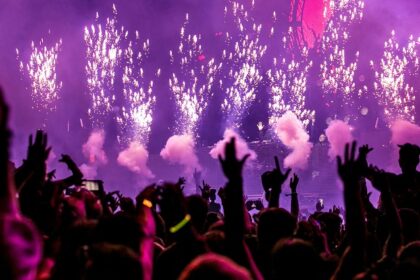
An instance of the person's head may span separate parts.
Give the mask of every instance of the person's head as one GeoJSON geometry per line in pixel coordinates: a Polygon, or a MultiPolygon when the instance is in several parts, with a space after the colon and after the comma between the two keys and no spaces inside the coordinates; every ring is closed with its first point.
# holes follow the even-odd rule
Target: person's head
{"type": "Polygon", "coordinates": [[[409,244],[402,248],[398,255],[397,264],[394,274],[392,279],[404,279],[406,280],[417,279],[420,274],[420,241],[409,243],[409,244]]]}
{"type": "Polygon", "coordinates": [[[271,249],[274,244],[280,239],[290,237],[293,235],[297,225],[297,219],[286,210],[281,208],[270,208],[262,211],[259,217],[259,221],[257,227],[257,236],[261,247],[267,249],[271,249]]]}
{"type": "Polygon", "coordinates": [[[220,220],[222,220],[221,214],[213,212],[208,212],[210,213],[207,213],[205,225],[205,231],[208,231],[211,226],[220,220]]]}
{"type": "Polygon", "coordinates": [[[61,216],[64,221],[70,223],[76,222],[77,220],[92,219],[96,219],[101,216],[103,211],[102,206],[99,200],[96,195],[89,191],[83,188],[79,188],[74,192],[70,195],[63,198],[61,212],[61,216]]]}
{"type": "Polygon", "coordinates": [[[179,278],[181,280],[212,280],[216,279],[225,280],[248,280],[252,278],[248,271],[244,268],[238,265],[231,260],[221,255],[213,254],[214,253],[209,253],[200,256],[194,259],[184,270],[179,278]]]}
{"type": "Polygon", "coordinates": [[[20,218],[10,215],[2,215],[0,218],[0,239],[2,239],[0,243],[0,279],[35,279],[38,266],[42,257],[42,242],[41,237],[36,228],[31,221],[24,218],[20,218]]]}
{"type": "Polygon", "coordinates": [[[332,247],[339,241],[341,233],[342,222],[343,222],[341,218],[338,214],[326,212],[322,212],[315,216],[316,221],[320,224],[321,228],[322,231],[326,233],[328,242],[331,247],[332,245],[331,249],[335,249],[332,247]]]}
{"type": "Polygon", "coordinates": [[[94,280],[98,279],[105,280],[123,279],[130,280],[130,279],[135,280],[143,279],[143,270],[138,255],[130,249],[121,245],[113,245],[104,243],[94,245],[89,251],[89,261],[87,262],[86,275],[85,280],[94,280]]]}
{"type": "Polygon", "coordinates": [[[136,208],[134,202],[131,198],[127,197],[124,197],[120,199],[120,207],[121,211],[132,214],[135,214],[136,210],[136,208]]]}
{"type": "Polygon", "coordinates": [[[96,242],[100,242],[118,245],[122,245],[126,246],[136,252],[138,252],[143,234],[141,230],[141,227],[138,221],[134,216],[122,213],[116,215],[102,218],[98,223],[96,230],[96,242]]]}
{"type": "Polygon", "coordinates": [[[204,227],[206,220],[208,210],[208,206],[207,203],[201,196],[197,195],[192,195],[188,197],[187,197],[186,201],[188,214],[189,213],[191,215],[192,223],[195,228],[199,233],[203,233],[204,231],[204,227]]]}
{"type": "Polygon", "coordinates": [[[55,259],[55,264],[52,273],[52,279],[76,279],[81,278],[81,276],[84,272],[85,261],[83,248],[90,246],[96,241],[95,234],[95,229],[97,225],[97,220],[79,220],[67,228],[62,234],[60,240],[58,253],[55,259]]]}
{"type": "Polygon", "coordinates": [[[316,251],[316,252],[321,253],[326,252],[327,248],[326,247],[324,234],[321,231],[320,226],[315,223],[317,222],[310,220],[312,221],[300,221],[298,224],[295,236],[296,237],[312,244],[312,245],[316,251]]]}
{"type": "Polygon", "coordinates": [[[310,243],[299,239],[282,239],[276,243],[272,252],[271,273],[271,279],[282,279],[286,280],[299,279],[322,279],[322,260],[310,243]]]}
{"type": "Polygon", "coordinates": [[[210,192],[209,197],[211,202],[215,202],[216,198],[216,189],[210,189],[210,192]]]}
{"type": "Polygon", "coordinates": [[[226,254],[225,245],[225,233],[219,230],[211,230],[213,231],[209,231],[204,234],[204,239],[211,252],[212,252],[219,254],[224,255],[226,254]]]}
{"type": "Polygon", "coordinates": [[[401,169],[403,173],[410,173],[415,172],[418,164],[419,164],[420,148],[419,146],[407,143],[403,145],[399,145],[400,150],[399,151],[399,164],[401,169]]]}

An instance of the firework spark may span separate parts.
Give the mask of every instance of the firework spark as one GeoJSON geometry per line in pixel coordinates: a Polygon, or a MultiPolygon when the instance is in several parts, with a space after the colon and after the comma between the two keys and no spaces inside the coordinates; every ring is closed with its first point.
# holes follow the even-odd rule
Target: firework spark
{"type": "Polygon", "coordinates": [[[411,35],[406,46],[402,48],[397,41],[394,30],[392,31],[390,39],[384,43],[384,52],[379,66],[375,65],[373,61],[370,62],[372,67],[375,71],[374,93],[379,103],[384,109],[384,115],[389,124],[398,119],[406,120],[415,123],[415,99],[414,88],[410,83],[410,77],[412,77],[419,71],[419,57],[417,51],[417,45],[420,44],[420,37],[416,40],[411,35]]]}
{"type": "MultiPolygon", "coordinates": [[[[60,39],[56,44],[49,48],[45,44],[44,39],[41,39],[38,45],[32,42],[31,47],[31,54],[29,60],[26,64],[22,61],[19,62],[20,70],[22,74],[25,74],[25,69],[30,81],[31,93],[33,104],[33,108],[39,111],[44,111],[51,112],[56,110],[57,102],[59,99],[59,94],[62,87],[62,82],[57,80],[57,58],[62,45],[62,40],[60,39]]],[[[19,50],[16,48],[17,59],[19,60],[19,50]]]]}
{"type": "Polygon", "coordinates": [[[120,45],[121,41],[126,38],[128,34],[123,27],[117,29],[117,9],[113,4],[113,17],[106,19],[106,25],[99,23],[99,13],[96,14],[96,23],[89,27],[85,26],[84,39],[87,47],[86,52],[87,64],[85,68],[87,77],[88,91],[92,99],[92,105],[88,112],[93,123],[100,126],[102,122],[101,117],[105,115],[111,111],[116,98],[113,92],[116,72],[116,68],[120,61],[123,51],[120,45]]]}
{"type": "Polygon", "coordinates": [[[186,28],[189,22],[189,17],[187,13],[183,26],[180,31],[180,43],[176,52],[170,50],[170,58],[172,63],[176,66],[178,71],[173,73],[169,81],[169,87],[175,98],[176,104],[178,108],[179,116],[176,132],[181,135],[186,134],[196,136],[197,126],[209,104],[209,101],[214,93],[214,88],[216,81],[216,76],[223,64],[217,64],[214,59],[210,59],[207,63],[201,43],[201,34],[187,34],[186,28]]]}
{"type": "Polygon", "coordinates": [[[222,110],[228,117],[228,127],[238,128],[244,116],[252,103],[256,98],[256,89],[263,78],[260,68],[260,60],[266,54],[267,46],[262,44],[260,40],[262,25],[256,24],[254,18],[250,16],[248,10],[242,5],[236,2],[232,2],[232,9],[225,8],[225,17],[232,16],[234,22],[238,30],[234,35],[226,32],[226,41],[227,45],[230,50],[223,50],[222,57],[225,70],[228,73],[221,86],[226,83],[225,93],[226,97],[221,106],[222,110]]]}
{"type": "MultiPolygon", "coordinates": [[[[117,123],[120,125],[121,131],[120,139],[127,143],[134,141],[138,141],[143,145],[147,145],[151,130],[151,126],[153,119],[153,110],[156,102],[156,98],[153,94],[154,83],[153,80],[148,80],[145,76],[143,65],[144,58],[148,57],[150,48],[150,42],[148,38],[141,44],[139,37],[139,32],[136,31],[136,39],[134,43],[130,41],[127,47],[123,52],[125,64],[122,78],[123,86],[123,92],[125,104],[122,108],[120,116],[117,117],[117,123]]],[[[156,75],[158,75],[161,69],[158,69],[156,75]]]]}
{"type": "Polygon", "coordinates": [[[321,48],[324,58],[320,66],[321,72],[322,88],[327,99],[333,102],[337,96],[343,98],[344,104],[353,104],[356,99],[360,97],[361,91],[356,91],[356,87],[354,78],[358,63],[359,54],[357,51],[353,62],[349,62],[348,54],[346,54],[345,45],[350,37],[349,30],[351,25],[362,20],[363,16],[364,6],[364,0],[330,0],[328,5],[324,11],[324,18],[330,17],[321,41],[321,48]]]}
{"type": "MultiPolygon", "coordinates": [[[[290,63],[286,58],[283,58],[280,63],[274,57],[273,64],[273,69],[269,70],[267,73],[270,85],[271,94],[269,104],[270,115],[269,124],[274,128],[277,124],[278,119],[282,117],[285,113],[289,111],[293,112],[302,123],[305,129],[310,125],[313,125],[315,121],[315,111],[306,108],[306,104],[307,76],[309,71],[313,64],[308,57],[308,49],[304,47],[298,59],[299,60],[291,59],[290,63]]],[[[286,51],[288,43],[285,36],[282,41],[284,50],[286,51]]]]}

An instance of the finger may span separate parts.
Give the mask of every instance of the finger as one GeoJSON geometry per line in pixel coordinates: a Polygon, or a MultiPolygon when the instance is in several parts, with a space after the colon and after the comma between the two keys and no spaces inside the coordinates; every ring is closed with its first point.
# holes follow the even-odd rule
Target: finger
{"type": "Polygon", "coordinates": [[[357,142],[355,141],[353,141],[352,144],[351,149],[351,153],[350,158],[353,162],[355,158],[356,148],[357,142]]]}
{"type": "Polygon", "coordinates": [[[43,133],[43,137],[42,142],[43,140],[42,145],[42,147],[47,147],[48,143],[48,135],[45,133],[43,133]]]}
{"type": "Polygon", "coordinates": [[[244,165],[246,161],[250,156],[250,154],[246,154],[242,159],[241,161],[241,165],[244,165]]]}
{"type": "Polygon", "coordinates": [[[277,170],[280,171],[280,167],[279,160],[277,156],[274,156],[275,164],[277,170]]]}
{"type": "Polygon", "coordinates": [[[224,162],[222,157],[219,153],[218,158],[220,163],[222,166],[224,162]]]}
{"type": "Polygon", "coordinates": [[[37,130],[35,138],[35,143],[33,143],[37,146],[41,145],[42,143],[42,139],[43,135],[42,134],[42,130],[37,130]]]}
{"type": "Polygon", "coordinates": [[[342,161],[340,156],[337,156],[336,159],[338,168],[341,168],[342,164],[342,161]]]}
{"type": "Polygon", "coordinates": [[[344,162],[348,162],[349,160],[349,143],[346,143],[345,147],[344,158],[344,162]]]}
{"type": "Polygon", "coordinates": [[[48,159],[50,153],[52,149],[52,147],[50,147],[46,149],[45,154],[45,159],[48,159]]]}

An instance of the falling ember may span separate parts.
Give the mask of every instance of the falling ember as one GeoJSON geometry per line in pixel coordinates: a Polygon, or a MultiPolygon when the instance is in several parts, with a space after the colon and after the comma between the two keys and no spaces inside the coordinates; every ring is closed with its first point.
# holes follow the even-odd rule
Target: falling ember
{"type": "MultiPolygon", "coordinates": [[[[364,0],[330,0],[328,10],[332,14],[329,20],[321,42],[321,48],[324,58],[320,65],[322,86],[326,99],[332,102],[337,95],[342,98],[345,104],[354,104],[362,91],[356,91],[356,87],[354,78],[358,63],[359,53],[354,54],[355,58],[353,62],[349,62],[349,54],[346,53],[345,48],[347,42],[350,37],[349,30],[351,25],[362,20],[363,16],[364,6],[364,0]]],[[[324,17],[330,16],[325,9],[324,13],[324,17]]]]}
{"type": "Polygon", "coordinates": [[[84,37],[85,43],[87,48],[86,53],[87,64],[85,68],[88,86],[88,91],[91,97],[92,102],[90,110],[88,112],[91,119],[95,126],[101,126],[103,122],[101,118],[111,111],[116,98],[113,92],[116,72],[116,68],[119,63],[122,56],[121,42],[128,34],[123,27],[117,29],[117,10],[113,4],[113,17],[106,19],[106,25],[99,23],[99,14],[96,15],[96,23],[89,27],[85,26],[84,37]]]}
{"type": "Polygon", "coordinates": [[[189,22],[187,14],[183,25],[180,32],[180,42],[178,47],[178,51],[170,51],[170,58],[176,68],[176,70],[169,79],[169,87],[174,97],[178,109],[179,117],[177,123],[176,133],[182,135],[184,134],[191,135],[195,138],[198,123],[207,108],[213,93],[216,76],[223,64],[217,64],[213,58],[206,63],[201,42],[201,35],[189,34],[185,31],[189,22]]]}
{"type": "Polygon", "coordinates": [[[371,65],[375,72],[374,93],[379,103],[384,109],[384,116],[389,124],[398,119],[409,121],[415,123],[415,98],[414,88],[410,83],[410,78],[417,74],[419,67],[419,56],[417,52],[417,41],[411,35],[405,47],[399,46],[393,30],[390,39],[384,43],[384,52],[381,60],[380,65],[376,65],[372,60],[371,65]]]}
{"type": "Polygon", "coordinates": [[[231,33],[226,33],[226,42],[227,46],[230,50],[223,50],[222,55],[223,65],[228,74],[225,78],[224,82],[228,86],[224,89],[226,96],[221,106],[222,111],[228,116],[228,127],[238,128],[245,114],[256,97],[256,89],[263,78],[260,68],[260,61],[267,51],[267,46],[260,43],[260,37],[262,29],[262,25],[257,25],[244,6],[236,2],[232,2],[232,9],[225,8],[225,12],[226,16],[232,16],[235,24],[238,30],[238,35],[234,37],[231,33]]]}
{"type": "MultiPolygon", "coordinates": [[[[41,112],[42,111],[51,112],[56,110],[57,102],[61,96],[59,96],[62,86],[62,82],[57,80],[57,62],[58,54],[61,50],[62,42],[61,38],[54,46],[48,48],[42,38],[37,46],[33,41],[31,47],[31,54],[29,60],[26,64],[21,60],[19,63],[20,70],[23,75],[27,75],[30,81],[31,93],[33,104],[33,108],[41,112]]],[[[18,49],[16,49],[17,59],[20,60],[20,54],[18,49]]]]}
{"type": "MultiPolygon", "coordinates": [[[[313,125],[315,121],[315,111],[306,108],[306,101],[307,79],[308,73],[313,64],[308,57],[308,50],[304,47],[298,61],[293,58],[289,63],[284,57],[279,64],[276,58],[273,61],[273,68],[267,72],[270,86],[270,98],[269,105],[270,115],[269,122],[272,128],[276,128],[278,119],[282,117],[286,112],[291,111],[301,122],[306,130],[309,125],[313,125]]],[[[288,44],[286,37],[283,40],[285,49],[288,44]]]]}

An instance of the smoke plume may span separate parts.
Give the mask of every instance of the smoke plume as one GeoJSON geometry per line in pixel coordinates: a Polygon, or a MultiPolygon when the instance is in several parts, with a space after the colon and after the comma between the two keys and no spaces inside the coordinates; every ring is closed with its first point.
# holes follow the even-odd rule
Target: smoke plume
{"type": "Polygon", "coordinates": [[[179,164],[183,166],[185,174],[190,175],[194,172],[194,169],[201,170],[198,158],[195,151],[195,141],[191,135],[183,134],[185,135],[175,135],[170,137],[167,141],[165,147],[161,150],[160,154],[162,158],[166,160],[172,164],[179,164]]]}
{"type": "Polygon", "coordinates": [[[344,152],[345,145],[353,141],[352,131],[353,127],[343,121],[339,120],[332,120],[325,132],[330,145],[328,153],[330,160],[334,160],[338,156],[342,156],[344,152]]]}
{"type": "Polygon", "coordinates": [[[420,145],[420,127],[417,125],[409,122],[405,120],[397,120],[392,124],[390,129],[392,134],[391,139],[391,143],[395,145],[402,145],[408,143],[413,144],[420,145]]]}
{"type": "Polygon", "coordinates": [[[309,134],[306,132],[302,123],[296,116],[293,112],[287,111],[277,122],[275,126],[275,132],[283,144],[293,151],[285,158],[283,163],[286,168],[306,169],[308,162],[311,152],[313,145],[309,140],[309,134]]]}
{"type": "Polygon", "coordinates": [[[119,153],[117,160],[118,164],[125,167],[129,170],[135,173],[143,176],[146,178],[153,178],[154,176],[150,169],[148,168],[147,163],[149,154],[145,147],[141,144],[137,142],[131,142],[127,148],[119,153]]]}
{"type": "Polygon", "coordinates": [[[252,150],[248,147],[248,145],[244,139],[240,137],[240,135],[233,130],[234,129],[229,129],[229,128],[225,130],[224,135],[222,140],[218,141],[209,153],[212,158],[217,159],[220,154],[224,157],[225,147],[226,143],[230,142],[231,139],[234,138],[237,140],[235,142],[236,146],[236,154],[237,158],[241,159],[243,157],[247,154],[250,154],[249,160],[254,160],[257,158],[257,154],[252,150]]]}
{"type": "Polygon", "coordinates": [[[107,163],[107,157],[105,152],[103,148],[105,141],[105,131],[103,130],[96,130],[91,133],[91,134],[88,139],[87,142],[83,144],[82,149],[84,156],[88,159],[90,164],[94,164],[103,165],[107,163]]]}
{"type": "Polygon", "coordinates": [[[88,163],[82,164],[80,168],[85,178],[93,179],[97,176],[97,172],[98,166],[107,164],[108,160],[105,152],[103,148],[105,141],[105,130],[94,130],[90,135],[86,143],[83,144],[82,149],[83,155],[88,159],[88,163]]]}
{"type": "Polygon", "coordinates": [[[93,165],[89,165],[84,163],[80,166],[79,167],[79,168],[82,173],[84,177],[84,178],[89,179],[95,179],[97,175],[97,166],[93,165]]]}

